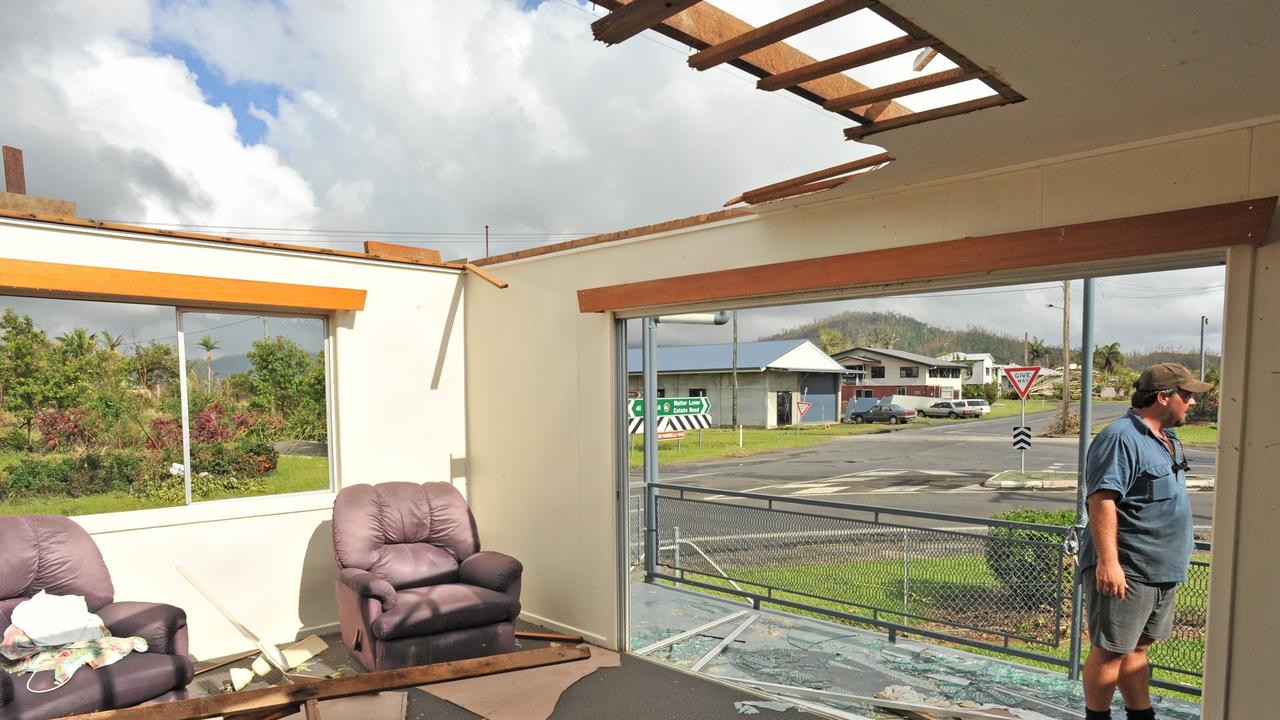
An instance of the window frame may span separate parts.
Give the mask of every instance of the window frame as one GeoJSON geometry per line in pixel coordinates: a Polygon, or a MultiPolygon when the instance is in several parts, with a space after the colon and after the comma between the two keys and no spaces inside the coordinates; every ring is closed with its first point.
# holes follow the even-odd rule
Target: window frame
{"type": "Polygon", "coordinates": [[[337,448],[334,406],[333,341],[331,316],[324,314],[299,312],[212,308],[197,306],[174,306],[180,381],[179,385],[183,442],[184,487],[186,501],[182,508],[213,503],[232,503],[269,497],[322,494],[331,495],[336,493],[338,485],[336,452],[337,448]],[[328,485],[326,489],[287,493],[197,501],[193,500],[191,493],[191,472],[188,383],[186,369],[186,338],[182,316],[187,313],[251,316],[273,318],[318,319],[322,324],[324,361],[327,465],[328,485]]]}

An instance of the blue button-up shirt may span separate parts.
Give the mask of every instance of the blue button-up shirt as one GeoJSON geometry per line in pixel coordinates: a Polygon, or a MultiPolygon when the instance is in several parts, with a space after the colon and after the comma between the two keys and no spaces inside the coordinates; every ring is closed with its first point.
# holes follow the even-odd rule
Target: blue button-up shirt
{"type": "MultiPolygon", "coordinates": [[[[1105,489],[1121,495],[1117,501],[1117,545],[1120,564],[1127,578],[1148,584],[1184,582],[1194,544],[1191,507],[1186,489],[1186,471],[1174,468],[1186,458],[1172,428],[1163,430],[1177,454],[1175,459],[1138,414],[1131,409],[1126,416],[1111,423],[1096,436],[1089,448],[1086,467],[1086,487],[1088,496],[1105,489]]],[[[1086,532],[1082,540],[1079,557],[1081,570],[1098,565],[1091,533],[1086,532]]]]}

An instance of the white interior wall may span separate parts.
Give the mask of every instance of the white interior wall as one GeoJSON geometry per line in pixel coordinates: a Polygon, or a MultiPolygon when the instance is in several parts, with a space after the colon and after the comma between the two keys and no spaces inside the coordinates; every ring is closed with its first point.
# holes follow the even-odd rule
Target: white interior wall
{"type": "MultiPolygon", "coordinates": [[[[0,257],[159,272],[367,289],[366,309],[331,317],[335,433],[331,439],[339,483],[453,481],[465,490],[466,438],[461,280],[458,271],[162,238],[0,219],[0,257]]],[[[188,615],[192,654],[201,659],[247,649],[247,643],[172,568],[179,563],[204,582],[244,623],[270,642],[292,641],[300,631],[337,623],[332,584],[336,574],[330,537],[332,493],[324,492],[202,503],[191,506],[77,517],[95,538],[112,573],[118,599],[164,601],[183,607],[188,615]]]]}
{"type": "MultiPolygon", "coordinates": [[[[468,398],[473,506],[487,517],[503,519],[488,534],[520,549],[526,567],[525,606],[528,613],[612,644],[619,640],[612,426],[620,411],[611,394],[611,315],[578,313],[576,290],[667,276],[671,257],[680,257],[682,274],[742,267],[1208,205],[1280,193],[1280,131],[1274,123],[1248,127],[1162,139],[953,180],[796,206],[746,219],[493,265],[488,269],[511,283],[508,291],[471,293],[468,305],[468,369],[472,379],[502,377],[503,383],[473,382],[468,398]],[[534,417],[508,412],[512,407],[538,408],[534,417]],[[508,363],[509,349],[520,348],[522,363],[508,363]],[[552,522],[564,531],[547,535],[552,522]]],[[[1280,541],[1280,488],[1265,469],[1280,463],[1280,445],[1274,443],[1275,403],[1252,403],[1246,415],[1223,416],[1224,434],[1243,418],[1240,473],[1220,469],[1218,481],[1254,501],[1239,523],[1240,550],[1234,573],[1216,558],[1212,621],[1232,629],[1211,638],[1209,686],[1240,709],[1233,717],[1263,717],[1256,693],[1270,687],[1262,677],[1280,662],[1280,632],[1267,609],[1280,594],[1280,576],[1263,556],[1280,541]],[[1223,605],[1236,610],[1224,621],[1223,605]]],[[[1264,397],[1276,398],[1280,379],[1273,360],[1280,349],[1280,323],[1265,320],[1280,302],[1280,260],[1274,223],[1271,244],[1228,269],[1228,284],[1250,276],[1253,288],[1245,292],[1253,314],[1242,312],[1224,352],[1244,352],[1243,338],[1249,338],[1249,365],[1237,377],[1242,393],[1265,388],[1264,397]]],[[[1017,282],[1025,272],[992,275],[991,283],[1017,282]]],[[[1216,555],[1236,553],[1229,540],[1219,537],[1216,555]]],[[[1208,697],[1205,717],[1226,717],[1208,697]]],[[[1218,520],[1233,528],[1230,510],[1219,509],[1218,520]]]]}

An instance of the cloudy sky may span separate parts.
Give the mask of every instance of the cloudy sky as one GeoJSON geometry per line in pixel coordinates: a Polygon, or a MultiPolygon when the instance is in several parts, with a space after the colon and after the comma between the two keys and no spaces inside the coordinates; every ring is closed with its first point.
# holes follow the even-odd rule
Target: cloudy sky
{"type": "MultiPolygon", "coordinates": [[[[0,1],[5,21],[0,27],[0,142],[24,149],[30,193],[77,201],[81,216],[337,247],[374,239],[436,247],[448,258],[483,256],[483,228],[490,225],[493,253],[714,210],[739,191],[880,151],[841,139],[842,120],[786,93],[758,93],[753,80],[733,69],[692,72],[683,61],[688,49],[650,32],[612,48],[592,40],[589,25],[602,11],[574,0],[467,0],[463,2],[248,0],[0,1]]],[[[1200,314],[1210,316],[1207,344],[1219,346],[1222,271],[1212,269],[1161,276],[1133,276],[1100,282],[1099,340],[1115,337],[1128,349],[1195,346],[1200,314]]],[[[1014,335],[1058,336],[1061,315],[1043,306],[1061,296],[1051,285],[1026,292],[869,301],[744,312],[743,337],[768,333],[843,309],[893,309],[948,328],[980,324],[1014,335]]],[[[862,12],[796,38],[795,44],[820,58],[877,42],[897,33],[862,12]]],[[[756,25],[808,4],[805,0],[724,0],[716,4],[756,25]]],[[[910,57],[869,67],[860,77],[874,85],[901,77],[910,57]]],[[[954,101],[972,86],[909,98],[916,109],[954,101]]]]}

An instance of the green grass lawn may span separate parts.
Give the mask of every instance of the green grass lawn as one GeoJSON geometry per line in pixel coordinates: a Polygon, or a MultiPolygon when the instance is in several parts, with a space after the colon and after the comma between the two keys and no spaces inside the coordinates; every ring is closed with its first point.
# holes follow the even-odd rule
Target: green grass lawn
{"type": "MultiPolygon", "coordinates": [[[[116,491],[75,497],[42,497],[7,501],[0,504],[0,515],[49,514],[69,516],[116,512],[161,507],[162,503],[140,499],[125,492],[116,491]]],[[[276,470],[262,477],[266,489],[250,495],[271,495],[322,490],[329,488],[328,459],[324,457],[280,456],[276,470]]],[[[15,462],[17,458],[7,458],[10,453],[0,454],[0,467],[15,462]]],[[[226,494],[208,498],[209,500],[251,496],[246,494],[226,494]]]]}
{"type": "Polygon", "coordinates": [[[1218,439],[1218,428],[1216,423],[1199,423],[1187,425],[1177,429],[1177,434],[1180,441],[1187,445],[1208,446],[1216,446],[1218,439]]]}
{"type": "MultiPolygon", "coordinates": [[[[741,457],[762,453],[813,446],[829,441],[832,437],[888,432],[889,426],[880,424],[844,424],[834,423],[825,428],[819,425],[772,429],[743,428],[743,447],[738,447],[738,430],[723,428],[714,428],[701,431],[701,447],[698,431],[688,431],[683,441],[667,440],[658,442],[658,465],[695,462],[722,458],[741,457]]],[[[632,448],[630,454],[630,468],[643,467],[643,436],[632,436],[632,448]]]]}
{"type": "MultiPolygon", "coordinates": [[[[835,563],[811,563],[784,566],[731,568],[727,571],[746,591],[767,594],[765,587],[786,588],[791,592],[774,590],[773,597],[851,614],[870,615],[871,611],[858,605],[881,608],[880,619],[947,633],[966,634],[965,630],[908,618],[893,612],[902,609],[915,616],[945,618],[978,626],[992,626],[991,615],[1002,612],[1006,614],[999,626],[1013,634],[1051,639],[1055,617],[1051,610],[1000,609],[1004,591],[982,555],[949,556],[909,559],[904,593],[904,565],[900,559],[835,563]]],[[[1153,662],[1171,665],[1184,658],[1203,658],[1204,632],[1180,632],[1152,647],[1153,662]]],[[[1065,660],[1069,658],[1069,609],[1063,608],[1062,638],[1058,646],[1011,640],[1009,646],[1065,660]]],[[[1204,594],[1181,592],[1176,599],[1179,617],[1203,618],[1207,600],[1204,594]]],[[[1156,669],[1155,677],[1194,686],[1199,683],[1194,677],[1156,669]]],[[[801,610],[780,606],[780,610],[799,615],[820,618],[853,625],[859,624],[835,619],[817,610],[801,610]]],[[[1018,659],[1014,662],[1061,672],[1062,667],[1047,661],[1018,659]]],[[[730,588],[729,582],[722,578],[691,574],[687,578],[730,588]]],[[[953,644],[969,652],[1010,659],[998,651],[953,644]]],[[[698,589],[709,594],[732,598],[731,594],[698,589]]],[[[999,643],[990,636],[974,635],[975,639],[999,643]]],[[[1196,700],[1194,696],[1161,691],[1165,694],[1196,700]]],[[[1195,559],[1208,562],[1208,555],[1198,554],[1195,559]]]]}

